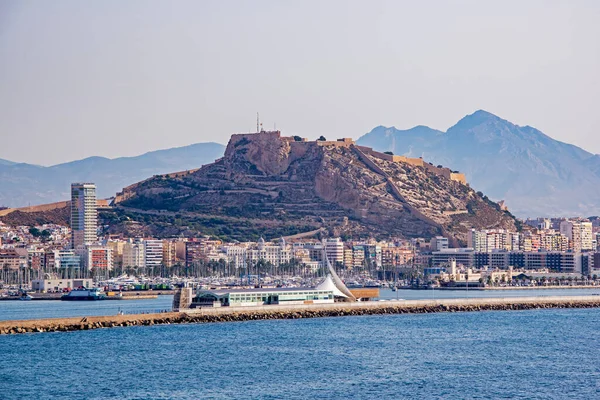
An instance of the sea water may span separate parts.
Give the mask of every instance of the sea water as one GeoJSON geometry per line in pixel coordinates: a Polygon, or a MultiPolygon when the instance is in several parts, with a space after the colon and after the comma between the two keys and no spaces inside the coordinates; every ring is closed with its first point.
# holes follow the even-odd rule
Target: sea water
{"type": "Polygon", "coordinates": [[[5,399],[173,399],[228,398],[267,399],[388,399],[405,398],[440,399],[600,399],[600,309],[544,309],[523,311],[503,311],[325,318],[298,320],[278,320],[117,328],[85,331],[0,336],[0,398],[5,399]]]}

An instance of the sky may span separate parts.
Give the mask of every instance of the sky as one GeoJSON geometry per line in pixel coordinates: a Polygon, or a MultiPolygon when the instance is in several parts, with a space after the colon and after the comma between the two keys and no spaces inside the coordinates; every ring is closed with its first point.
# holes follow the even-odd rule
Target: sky
{"type": "Polygon", "coordinates": [[[554,138],[600,154],[600,1],[427,1],[333,1],[152,1],[120,0],[84,1],[0,0],[0,159],[48,165],[94,156],[116,157],[137,155],[148,151],[210,141],[226,144],[231,133],[255,131],[258,111],[265,130],[277,128],[284,134],[315,138],[359,137],[381,124],[406,129],[420,124],[444,131],[464,116],[482,108],[519,125],[532,125],[554,138]]]}

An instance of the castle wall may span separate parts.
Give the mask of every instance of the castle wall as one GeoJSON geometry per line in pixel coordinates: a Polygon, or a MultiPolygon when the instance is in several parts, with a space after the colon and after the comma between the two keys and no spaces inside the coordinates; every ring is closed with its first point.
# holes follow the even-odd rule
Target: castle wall
{"type": "Polygon", "coordinates": [[[467,185],[467,182],[466,177],[464,173],[451,173],[451,175],[450,179],[454,181],[456,181],[464,185],[467,185]]]}
{"type": "MultiPolygon", "coordinates": [[[[238,142],[244,139],[253,140],[258,136],[259,136],[268,140],[270,139],[275,140],[281,140],[281,131],[263,131],[255,133],[244,133],[232,134],[227,147],[234,146],[238,142]]],[[[285,140],[289,140],[289,138],[282,138],[285,140]]],[[[290,139],[293,140],[293,138],[290,139]]]]}
{"type": "Polygon", "coordinates": [[[430,164],[425,162],[422,158],[411,158],[404,156],[400,156],[387,154],[376,151],[369,147],[361,146],[356,146],[364,153],[391,162],[402,162],[414,166],[423,167],[430,172],[450,180],[458,182],[465,185],[467,184],[465,175],[462,173],[454,173],[450,168],[439,168],[430,164]]]}
{"type": "Polygon", "coordinates": [[[317,145],[322,146],[332,146],[340,148],[343,147],[349,148],[353,143],[354,142],[340,141],[316,141],[317,145]]]}

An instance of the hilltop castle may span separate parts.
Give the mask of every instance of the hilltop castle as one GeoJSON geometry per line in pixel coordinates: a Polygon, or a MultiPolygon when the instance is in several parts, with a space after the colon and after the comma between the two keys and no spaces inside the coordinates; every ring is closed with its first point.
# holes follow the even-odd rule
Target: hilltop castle
{"type": "Polygon", "coordinates": [[[430,172],[467,186],[466,178],[464,174],[446,167],[436,166],[423,160],[422,158],[413,158],[385,153],[376,151],[369,147],[357,145],[352,138],[343,138],[332,141],[328,140],[322,141],[310,141],[307,139],[296,136],[282,137],[280,131],[262,131],[255,133],[232,134],[230,141],[230,145],[234,146],[238,143],[260,135],[267,139],[281,140],[289,142],[291,148],[302,146],[309,144],[316,144],[319,146],[329,146],[350,148],[354,147],[363,153],[383,160],[398,163],[406,163],[415,166],[422,167],[430,172]]]}

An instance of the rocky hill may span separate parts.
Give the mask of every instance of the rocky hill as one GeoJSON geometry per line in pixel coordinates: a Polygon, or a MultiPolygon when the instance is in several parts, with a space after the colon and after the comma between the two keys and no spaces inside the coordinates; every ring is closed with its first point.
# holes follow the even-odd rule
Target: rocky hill
{"type": "Polygon", "coordinates": [[[254,134],[240,134],[231,136],[224,157],[191,173],[167,176],[156,176],[124,189],[115,199],[116,213],[106,216],[117,229],[128,230],[120,221],[154,235],[173,235],[184,229],[240,240],[255,239],[260,236],[267,238],[325,229],[329,234],[362,237],[369,235],[380,236],[429,237],[442,234],[464,244],[469,228],[515,228],[514,217],[463,183],[460,174],[425,163],[421,160],[395,157],[358,146],[352,140],[311,142],[281,136],[279,132],[262,132],[254,134]]]}
{"type": "Polygon", "coordinates": [[[26,212],[17,210],[7,214],[0,213],[0,221],[11,226],[36,226],[46,224],[56,224],[65,226],[69,226],[70,214],[70,205],[59,207],[54,209],[35,212],[26,212]]]}
{"type": "Polygon", "coordinates": [[[470,184],[496,200],[504,199],[512,212],[520,217],[580,215],[595,215],[600,213],[600,158],[578,147],[555,140],[536,129],[529,126],[519,126],[483,110],[480,110],[463,118],[445,132],[421,126],[406,130],[399,130],[393,127],[377,127],[356,142],[362,145],[372,147],[380,151],[391,151],[395,154],[424,158],[436,164],[447,165],[464,172],[470,184]]]}

